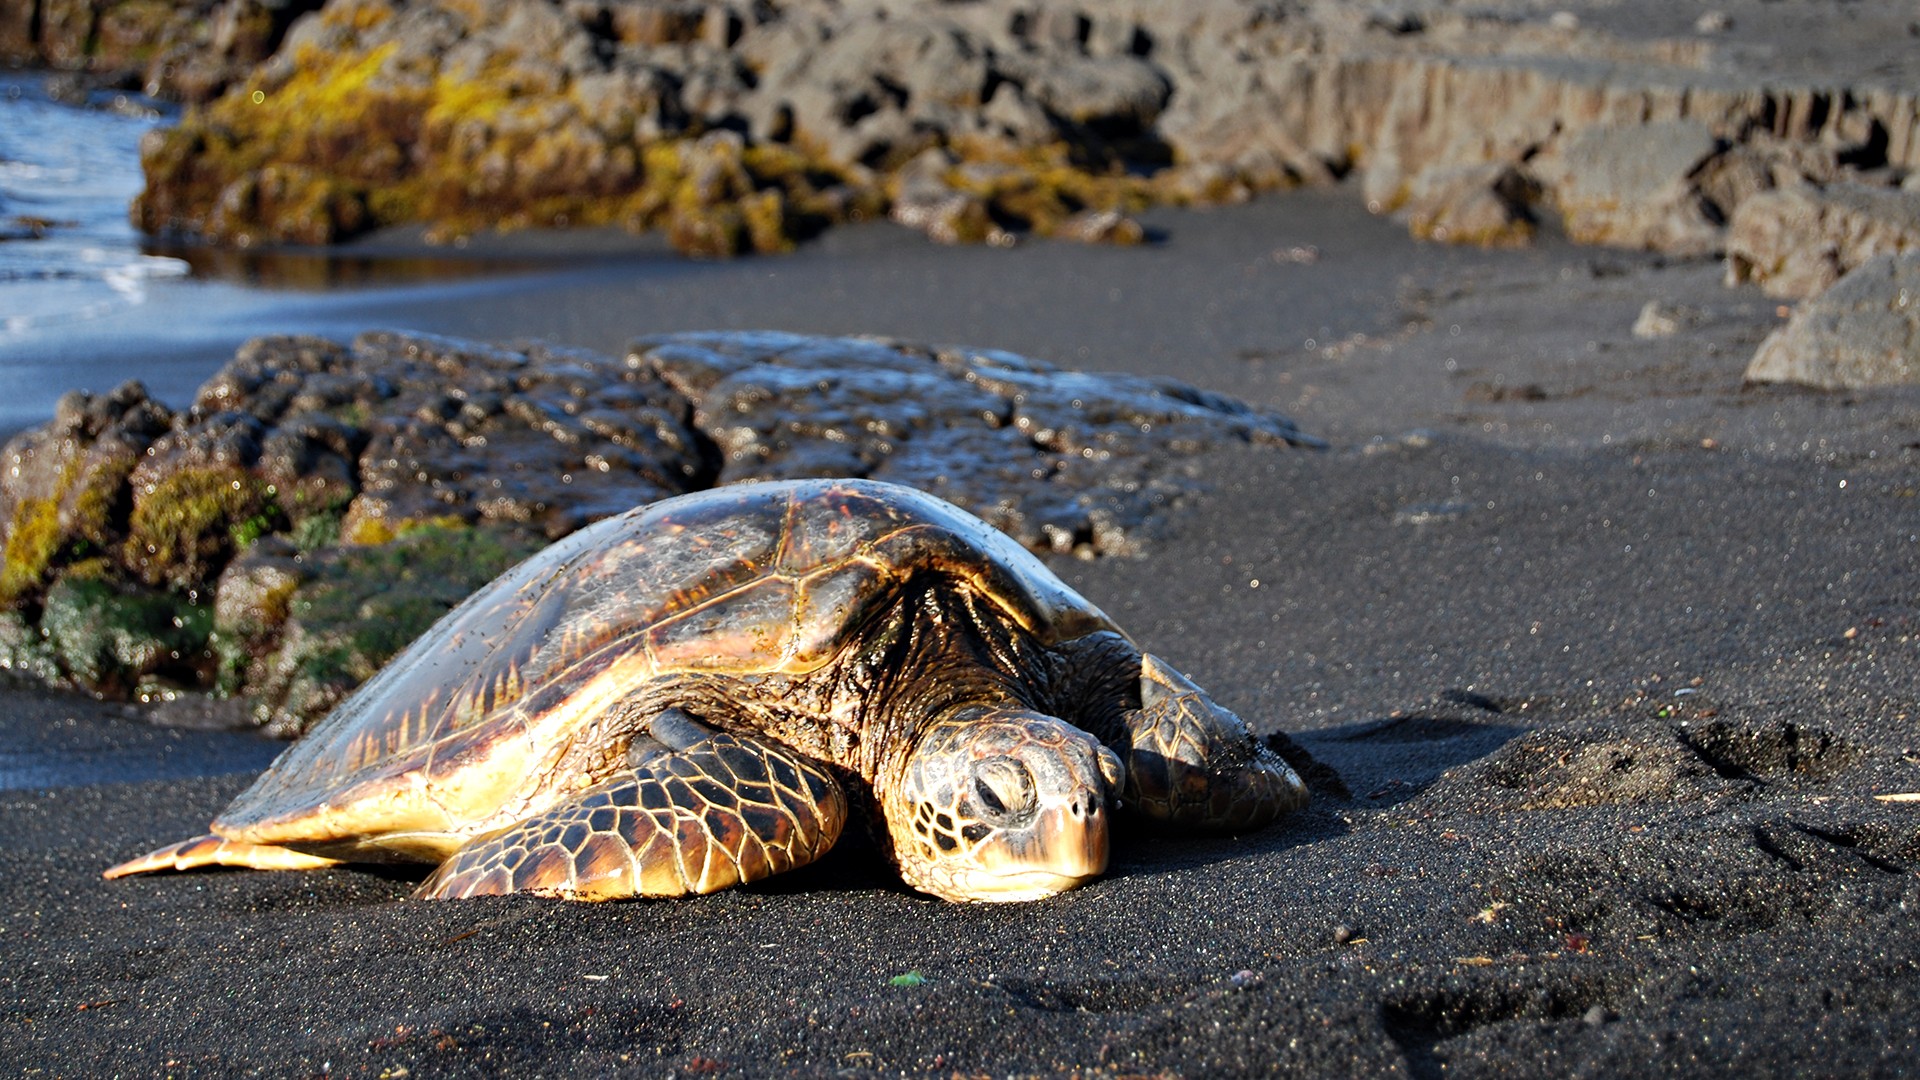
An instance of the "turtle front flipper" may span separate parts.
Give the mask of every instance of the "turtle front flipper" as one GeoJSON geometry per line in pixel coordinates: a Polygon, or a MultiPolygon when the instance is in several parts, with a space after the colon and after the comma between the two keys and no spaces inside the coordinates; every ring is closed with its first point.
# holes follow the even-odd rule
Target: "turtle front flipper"
{"type": "Polygon", "coordinates": [[[1140,686],[1141,708],[1126,717],[1130,747],[1123,801],[1130,810],[1149,819],[1181,826],[1227,831],[1256,829],[1308,803],[1307,789],[1291,766],[1257,740],[1237,715],[1213,702],[1203,690],[1159,658],[1148,654],[1142,656],[1140,686]]]}
{"type": "Polygon", "coordinates": [[[158,871],[183,871],[212,866],[239,867],[262,870],[309,870],[339,865],[340,860],[302,853],[287,848],[230,840],[211,833],[164,847],[107,869],[102,876],[109,879],[158,871]]]}
{"type": "Polygon", "coordinates": [[[776,743],[708,729],[676,710],[670,710],[652,723],[653,738],[637,741],[630,756],[634,770],[585,789],[543,813],[464,845],[417,888],[416,898],[443,899],[524,892],[580,900],[604,900],[638,896],[663,897],[712,892],[805,865],[826,852],[839,836],[848,812],[842,786],[823,766],[776,743]]]}

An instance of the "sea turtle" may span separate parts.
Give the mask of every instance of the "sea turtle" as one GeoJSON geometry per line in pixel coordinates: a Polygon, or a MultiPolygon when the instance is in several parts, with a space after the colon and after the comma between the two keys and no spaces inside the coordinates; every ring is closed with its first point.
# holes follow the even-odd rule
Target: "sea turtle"
{"type": "Polygon", "coordinates": [[[833,845],[853,807],[877,820],[876,836],[909,886],[951,900],[1030,900],[1074,887],[1105,870],[1111,806],[1170,826],[1229,832],[1260,827],[1307,801],[1299,777],[1236,718],[1165,662],[1137,650],[1115,625],[1013,541],[952,505],[910,488],[864,480],[800,480],[737,485],[664,500],[584,528],[526,561],[460,605],[275,762],[199,836],[116,866],[106,876],[215,865],[304,870],[350,860],[438,863],[414,895],[435,898],[526,892],[582,899],[702,894],[809,863],[833,845]]]}

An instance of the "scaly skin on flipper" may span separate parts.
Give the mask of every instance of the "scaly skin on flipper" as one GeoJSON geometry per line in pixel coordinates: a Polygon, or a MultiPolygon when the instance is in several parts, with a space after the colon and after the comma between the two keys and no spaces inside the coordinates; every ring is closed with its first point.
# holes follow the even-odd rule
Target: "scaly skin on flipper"
{"type": "Polygon", "coordinates": [[[1133,811],[1157,822],[1216,831],[1235,832],[1259,828],[1306,804],[1309,798],[1304,783],[1284,760],[1257,742],[1238,716],[1214,703],[1199,687],[1157,657],[1145,653],[1141,663],[1141,709],[1128,719],[1131,741],[1124,800],[1133,811]]]}
{"type": "Polygon", "coordinates": [[[267,870],[310,870],[339,865],[339,860],[307,854],[276,846],[251,844],[208,834],[171,845],[116,865],[104,871],[102,876],[109,879],[163,870],[183,871],[212,866],[223,866],[267,870]]]}
{"type": "Polygon", "coordinates": [[[841,786],[824,768],[773,743],[710,731],[674,710],[653,722],[652,731],[662,744],[644,748],[632,774],[605,781],[539,815],[462,847],[417,888],[415,898],[444,899],[523,892],[581,900],[604,900],[637,896],[661,897],[708,893],[805,865],[826,852],[838,838],[848,811],[841,786]]]}

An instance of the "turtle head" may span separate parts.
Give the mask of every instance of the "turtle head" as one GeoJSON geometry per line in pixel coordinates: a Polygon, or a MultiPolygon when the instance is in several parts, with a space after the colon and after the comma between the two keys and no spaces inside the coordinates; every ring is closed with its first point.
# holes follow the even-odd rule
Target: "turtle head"
{"type": "Polygon", "coordinates": [[[912,887],[952,901],[1022,901],[1042,898],[1082,884],[1105,871],[1108,855],[1108,808],[1122,781],[1120,759],[1087,733],[1054,718],[1017,710],[990,710],[944,721],[925,733],[906,760],[899,782],[878,793],[901,875],[912,887]]]}

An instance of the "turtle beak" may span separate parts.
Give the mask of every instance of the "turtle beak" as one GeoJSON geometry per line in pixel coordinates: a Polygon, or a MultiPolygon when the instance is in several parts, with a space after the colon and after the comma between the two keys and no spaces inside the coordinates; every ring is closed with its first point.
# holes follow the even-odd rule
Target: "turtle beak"
{"type": "Polygon", "coordinates": [[[1103,874],[1109,862],[1109,840],[1106,815],[1101,804],[1089,802],[1087,807],[1073,806],[1056,808],[1048,812],[1049,818],[1042,823],[1057,840],[1051,847],[1051,866],[1060,876],[1071,879],[1078,884],[1103,874]]]}
{"type": "Polygon", "coordinates": [[[1045,898],[1082,885],[1103,874],[1108,864],[1109,840],[1105,807],[1089,798],[1074,804],[1055,806],[1042,812],[1035,820],[1021,858],[1003,870],[990,867],[968,880],[965,899],[989,902],[1017,902],[1045,898]]]}

